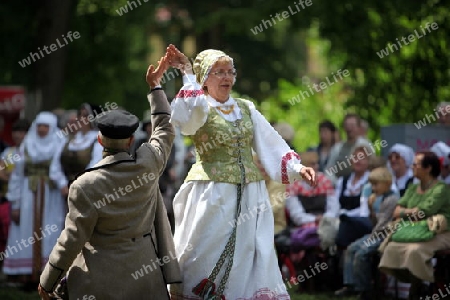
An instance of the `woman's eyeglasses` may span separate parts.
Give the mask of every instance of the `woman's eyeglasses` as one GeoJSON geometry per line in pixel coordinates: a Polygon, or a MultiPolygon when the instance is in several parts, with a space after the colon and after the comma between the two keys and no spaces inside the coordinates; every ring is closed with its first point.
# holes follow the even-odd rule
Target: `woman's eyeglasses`
{"type": "Polygon", "coordinates": [[[235,77],[237,74],[236,70],[231,70],[226,72],[224,71],[211,72],[211,74],[219,78],[223,78],[227,76],[227,75],[233,77],[235,77]]]}

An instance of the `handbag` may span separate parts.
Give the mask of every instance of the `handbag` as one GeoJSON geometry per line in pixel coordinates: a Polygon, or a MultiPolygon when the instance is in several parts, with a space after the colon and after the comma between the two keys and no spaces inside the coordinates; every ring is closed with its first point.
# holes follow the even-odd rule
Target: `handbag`
{"type": "Polygon", "coordinates": [[[320,246],[320,240],[319,236],[317,232],[318,227],[300,227],[293,231],[291,235],[291,247],[294,249],[312,248],[320,246]]]}
{"type": "Polygon", "coordinates": [[[339,218],[327,217],[323,217],[320,222],[319,225],[317,232],[318,235],[320,240],[320,246],[322,250],[326,250],[335,245],[335,241],[338,231],[340,222],[339,218]]]}
{"type": "Polygon", "coordinates": [[[397,229],[393,234],[391,238],[393,242],[405,243],[424,242],[430,240],[435,236],[436,232],[430,230],[427,220],[420,220],[422,221],[414,222],[410,221],[408,222],[404,222],[404,225],[397,229]]]}

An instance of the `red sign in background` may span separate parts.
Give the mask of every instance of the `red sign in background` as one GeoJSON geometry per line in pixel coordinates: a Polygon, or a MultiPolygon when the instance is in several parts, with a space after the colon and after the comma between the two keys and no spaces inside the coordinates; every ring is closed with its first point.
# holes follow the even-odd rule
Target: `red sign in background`
{"type": "Polygon", "coordinates": [[[11,134],[11,128],[15,121],[19,119],[21,111],[25,108],[26,98],[25,96],[26,92],[24,87],[18,86],[0,86],[0,115],[4,120],[4,128],[2,132],[0,132],[0,138],[9,145],[13,145],[11,134]]]}

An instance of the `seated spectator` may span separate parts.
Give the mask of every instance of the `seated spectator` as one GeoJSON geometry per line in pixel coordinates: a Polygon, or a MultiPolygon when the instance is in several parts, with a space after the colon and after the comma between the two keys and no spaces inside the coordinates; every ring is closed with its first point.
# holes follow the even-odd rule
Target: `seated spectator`
{"type": "Polygon", "coordinates": [[[378,247],[387,235],[387,225],[390,221],[394,210],[397,204],[398,197],[392,189],[392,175],[386,167],[375,168],[370,174],[369,179],[373,192],[369,199],[370,217],[373,223],[374,227],[371,234],[365,235],[351,244],[347,249],[344,259],[344,287],[334,293],[337,296],[341,296],[353,294],[360,294],[360,299],[364,300],[371,299],[372,286],[371,281],[371,261],[371,255],[377,252],[378,247]]]}
{"type": "Polygon", "coordinates": [[[414,182],[414,178],[413,173],[411,167],[413,163],[414,157],[414,152],[412,148],[403,144],[398,143],[393,145],[390,149],[388,153],[388,166],[391,170],[393,175],[393,182],[398,190],[401,197],[403,196],[408,186],[414,182]]]}
{"type": "Polygon", "coordinates": [[[331,150],[335,143],[335,133],[337,130],[336,126],[332,122],[328,120],[323,120],[319,125],[319,136],[320,140],[318,146],[309,148],[308,151],[316,151],[319,156],[319,164],[318,171],[323,172],[328,161],[330,154],[331,150]]]}
{"type": "Polygon", "coordinates": [[[450,147],[446,144],[445,143],[440,141],[436,143],[430,148],[430,152],[431,151],[437,155],[441,162],[441,172],[439,178],[439,179],[443,181],[448,185],[450,184],[450,157],[449,159],[450,151],[450,147]]]}
{"type": "MultiPolygon", "coordinates": [[[[409,221],[422,218],[426,218],[440,214],[444,216],[449,223],[450,219],[450,191],[446,184],[437,180],[440,173],[440,162],[438,157],[432,152],[420,152],[416,154],[413,165],[413,173],[420,183],[410,185],[405,194],[399,201],[393,215],[394,219],[409,219],[409,221]]],[[[379,266],[382,271],[395,277],[402,282],[407,282],[411,283],[409,294],[409,299],[420,299],[423,288],[422,281],[434,282],[432,259],[436,251],[450,248],[450,232],[446,231],[436,235],[427,241],[419,242],[403,243],[390,241],[384,249],[379,266]]]]}
{"type": "Polygon", "coordinates": [[[338,178],[345,176],[349,176],[352,171],[351,164],[348,159],[352,153],[355,146],[360,143],[365,143],[369,144],[370,142],[360,136],[361,130],[360,131],[361,124],[361,120],[359,116],[355,114],[349,113],[344,118],[343,125],[346,135],[346,140],[341,142],[335,143],[330,152],[329,158],[325,167],[326,175],[330,177],[334,181],[338,178]]]}
{"type": "Polygon", "coordinates": [[[295,151],[295,147],[293,145],[293,140],[295,135],[295,131],[291,125],[287,123],[279,122],[281,123],[277,123],[273,124],[273,127],[280,135],[286,142],[290,148],[294,151],[295,151]]]}
{"type": "MultiPolygon", "coordinates": [[[[360,216],[363,217],[368,217],[370,216],[370,212],[368,202],[369,198],[373,193],[372,186],[370,182],[367,182],[363,187],[362,189],[360,201],[360,205],[361,207],[360,212],[360,216]]],[[[387,167],[387,160],[380,156],[373,155],[369,157],[369,171],[373,171],[374,169],[383,167],[387,167]]],[[[395,193],[395,194],[399,196],[399,193],[397,188],[395,184],[392,179],[392,183],[391,188],[395,193]]]]}
{"type": "Polygon", "coordinates": [[[286,184],[283,184],[276,181],[271,180],[269,176],[263,167],[261,162],[255,153],[253,156],[255,163],[262,174],[264,178],[269,196],[272,209],[274,217],[274,234],[276,235],[286,228],[285,203],[286,188],[286,184]]]}
{"type": "Polygon", "coordinates": [[[365,143],[358,143],[352,152],[353,157],[352,162],[352,173],[348,176],[340,177],[337,183],[335,192],[333,208],[336,214],[339,216],[340,222],[338,233],[336,239],[336,246],[344,248],[357,239],[372,231],[372,225],[369,218],[365,216],[361,218],[361,197],[362,189],[368,180],[369,173],[369,165],[370,145],[365,143]]]}
{"type": "Polygon", "coordinates": [[[319,160],[319,155],[315,152],[307,152],[300,155],[302,158],[302,162],[305,166],[313,168],[317,173],[317,187],[312,187],[303,181],[297,181],[287,187],[289,196],[286,200],[286,207],[291,221],[295,227],[301,227],[296,231],[292,235],[291,245],[293,248],[318,247],[320,243],[317,233],[317,228],[322,216],[336,217],[333,211],[333,202],[334,190],[332,182],[322,173],[318,172],[319,160]]]}
{"type": "Polygon", "coordinates": [[[449,126],[450,124],[450,102],[442,102],[437,105],[436,110],[438,113],[438,118],[437,123],[445,126],[449,126]]]}

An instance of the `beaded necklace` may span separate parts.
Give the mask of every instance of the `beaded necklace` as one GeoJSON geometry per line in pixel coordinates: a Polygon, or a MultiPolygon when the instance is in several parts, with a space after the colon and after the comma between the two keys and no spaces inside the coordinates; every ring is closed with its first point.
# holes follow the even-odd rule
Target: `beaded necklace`
{"type": "Polygon", "coordinates": [[[230,114],[234,109],[234,105],[235,104],[231,105],[229,109],[224,109],[221,107],[216,107],[219,111],[226,115],[230,114]]]}

